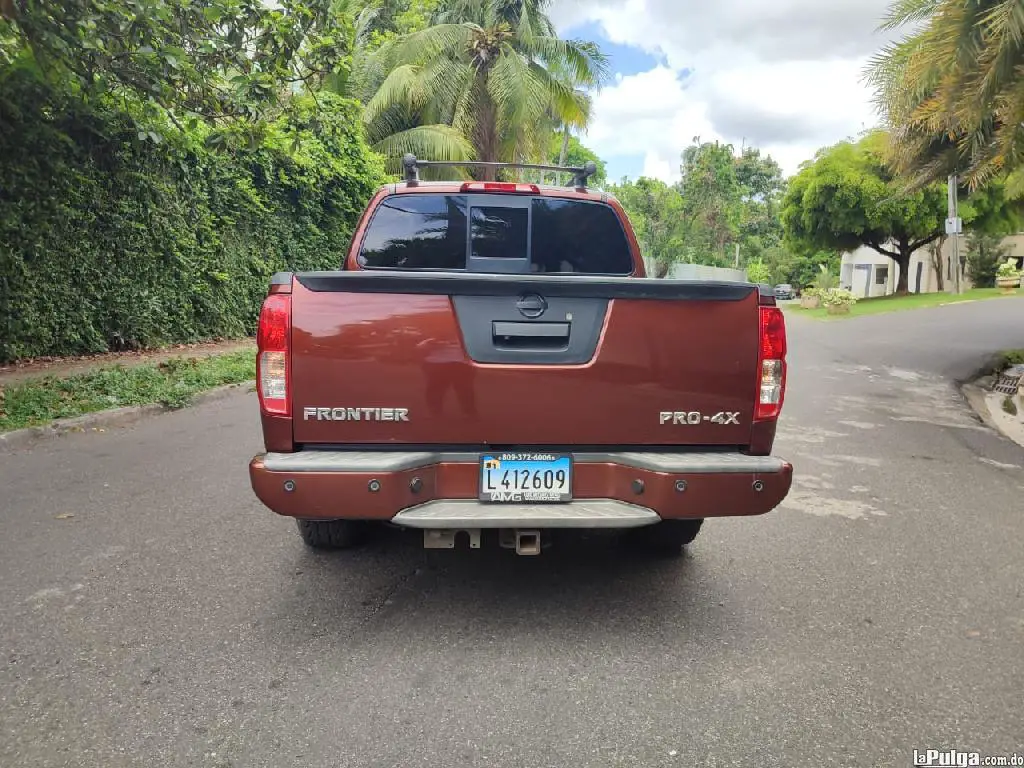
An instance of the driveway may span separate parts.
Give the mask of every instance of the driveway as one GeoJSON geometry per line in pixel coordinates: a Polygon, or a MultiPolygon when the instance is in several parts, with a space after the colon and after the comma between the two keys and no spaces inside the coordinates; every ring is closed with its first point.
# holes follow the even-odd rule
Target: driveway
{"type": "Polygon", "coordinates": [[[657,766],[910,766],[914,749],[973,749],[994,755],[1024,748],[1024,450],[984,428],[966,409],[948,379],[968,374],[989,349],[1024,345],[1024,300],[1007,299],[826,323],[790,316],[791,382],[776,449],[796,466],[796,485],[784,506],[763,518],[710,520],[685,559],[649,562],[620,552],[606,536],[584,537],[532,559],[500,551],[423,551],[417,536],[393,532],[363,551],[323,556],[304,551],[293,524],[261,508],[249,490],[245,462],[261,448],[254,395],[247,394],[102,433],[71,435],[0,457],[0,765],[7,766],[657,766]]]}

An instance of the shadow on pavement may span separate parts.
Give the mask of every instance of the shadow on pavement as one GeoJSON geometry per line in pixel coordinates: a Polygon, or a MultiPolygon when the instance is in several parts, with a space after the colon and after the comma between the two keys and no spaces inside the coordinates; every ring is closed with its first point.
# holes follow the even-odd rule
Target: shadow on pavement
{"type": "Polygon", "coordinates": [[[762,631],[741,624],[757,623],[757,618],[737,612],[718,591],[727,585],[702,562],[700,537],[680,558],[658,558],[635,551],[612,532],[562,533],[552,547],[535,557],[519,556],[486,539],[480,550],[423,550],[419,531],[383,530],[363,548],[351,551],[316,553],[305,550],[296,539],[294,567],[299,575],[278,594],[279,603],[252,607],[266,616],[260,623],[271,643],[287,645],[325,639],[330,646],[390,638],[410,651],[424,650],[440,639],[493,636],[497,642],[554,642],[553,648],[590,647],[597,641],[621,645],[662,633],[673,646],[688,640],[711,643],[725,635],[755,637],[762,631]],[[369,571],[379,576],[368,585],[365,577],[369,571]]]}

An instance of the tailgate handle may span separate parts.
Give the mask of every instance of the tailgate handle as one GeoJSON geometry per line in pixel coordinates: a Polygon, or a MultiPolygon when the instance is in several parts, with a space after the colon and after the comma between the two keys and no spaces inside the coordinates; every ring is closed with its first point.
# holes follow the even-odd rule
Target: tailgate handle
{"type": "Polygon", "coordinates": [[[543,348],[557,349],[567,347],[570,336],[570,323],[548,323],[510,322],[494,321],[492,325],[492,336],[495,347],[508,349],[543,348]]]}

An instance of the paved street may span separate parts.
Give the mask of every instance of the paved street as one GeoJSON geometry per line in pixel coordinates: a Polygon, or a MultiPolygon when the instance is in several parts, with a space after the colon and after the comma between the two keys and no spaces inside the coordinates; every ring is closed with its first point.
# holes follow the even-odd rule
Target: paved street
{"type": "Polygon", "coordinates": [[[646,561],[619,551],[607,537],[580,538],[533,559],[502,551],[424,552],[416,535],[391,532],[363,552],[316,555],[305,552],[292,523],[263,509],[250,492],[245,463],[261,446],[254,394],[249,394],[96,434],[73,435],[0,456],[0,766],[274,766],[907,766],[914,748],[976,749],[993,755],[1024,748],[1024,451],[974,420],[948,380],[969,373],[989,349],[1024,345],[1024,299],[1006,299],[827,323],[789,316],[792,374],[776,452],[794,462],[797,482],[785,506],[762,518],[711,520],[682,561],[646,561]]]}

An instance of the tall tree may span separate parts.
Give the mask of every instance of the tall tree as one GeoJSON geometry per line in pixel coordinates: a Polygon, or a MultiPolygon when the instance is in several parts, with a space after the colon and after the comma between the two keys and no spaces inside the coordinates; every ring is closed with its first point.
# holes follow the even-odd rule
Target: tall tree
{"type": "Polygon", "coordinates": [[[867,73],[876,90],[876,102],[891,129],[893,168],[920,188],[955,171],[964,175],[973,190],[992,177],[1011,172],[1011,191],[1024,194],[1024,80],[1024,5],[1018,0],[896,0],[882,25],[887,31],[913,26],[912,32],[875,55],[867,73]]]}
{"type": "Polygon", "coordinates": [[[828,250],[851,251],[864,245],[892,260],[900,268],[896,293],[907,293],[909,283],[909,263],[913,252],[939,238],[944,230],[946,199],[944,186],[935,184],[915,191],[906,191],[883,159],[887,138],[883,132],[872,132],[856,143],[846,141],[820,151],[813,163],[805,167],[790,181],[781,212],[783,225],[789,245],[802,250],[828,250]]]}
{"type": "MultiPolygon", "coordinates": [[[[379,72],[386,74],[367,103],[366,114],[373,140],[393,161],[413,146],[408,133],[411,127],[449,127],[467,140],[476,159],[487,162],[542,159],[546,156],[551,132],[550,115],[562,124],[583,125],[589,120],[589,101],[580,89],[599,86],[607,73],[607,60],[593,42],[558,39],[540,3],[499,0],[458,0],[438,13],[442,22],[386,43],[375,56],[379,72]]],[[[487,169],[479,174],[482,178],[494,178],[493,170],[487,169]]]]}
{"type": "Polygon", "coordinates": [[[687,242],[690,247],[699,248],[723,261],[727,260],[726,245],[736,242],[742,217],[741,200],[743,189],[738,179],[733,147],[719,142],[699,142],[699,137],[682,153],[681,178],[676,186],[683,199],[683,216],[687,242]]]}
{"type": "MultiPolygon", "coordinates": [[[[326,78],[324,86],[334,93],[366,103],[373,98],[389,74],[387,57],[382,54],[382,49],[394,45],[403,36],[426,29],[437,10],[438,0],[336,0],[335,11],[348,19],[348,38],[344,44],[352,50],[350,65],[326,78]]],[[[455,128],[443,122],[444,118],[430,101],[421,99],[418,103],[396,103],[372,115],[364,110],[364,121],[367,137],[373,149],[387,158],[390,172],[400,172],[400,157],[407,152],[423,157],[438,160],[467,160],[473,157],[472,143],[455,128]]]]}
{"type": "Polygon", "coordinates": [[[765,250],[780,245],[783,235],[779,214],[779,208],[785,188],[785,183],[781,167],[771,156],[762,154],[756,147],[745,147],[735,161],[736,175],[741,191],[741,216],[739,228],[739,240],[741,248],[741,258],[744,262],[753,258],[765,258],[765,250]]]}

